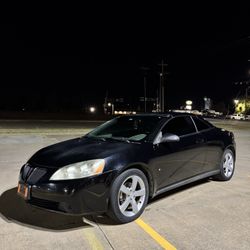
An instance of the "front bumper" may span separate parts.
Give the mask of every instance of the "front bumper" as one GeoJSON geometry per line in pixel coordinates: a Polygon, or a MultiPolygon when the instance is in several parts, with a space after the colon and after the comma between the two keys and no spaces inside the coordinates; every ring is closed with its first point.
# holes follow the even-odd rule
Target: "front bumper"
{"type": "Polygon", "coordinates": [[[29,199],[27,199],[27,202],[32,205],[59,212],[67,213],[72,214],[89,214],[102,213],[107,211],[111,184],[116,175],[116,171],[111,171],[101,174],[97,176],[84,178],[75,180],[55,181],[45,181],[34,183],[31,178],[23,178],[23,168],[22,168],[19,179],[19,183],[25,183],[29,185],[30,189],[29,199]]]}

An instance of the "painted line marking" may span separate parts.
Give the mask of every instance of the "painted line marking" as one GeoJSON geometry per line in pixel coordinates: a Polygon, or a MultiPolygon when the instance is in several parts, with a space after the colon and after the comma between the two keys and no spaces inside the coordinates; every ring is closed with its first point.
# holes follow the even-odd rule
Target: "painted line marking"
{"type": "Polygon", "coordinates": [[[143,219],[138,218],[135,222],[146,232],[164,249],[171,250],[177,250],[174,246],[165,239],[159,234],[151,227],[142,220],[143,219]]]}
{"type": "Polygon", "coordinates": [[[87,239],[93,250],[97,249],[98,250],[102,250],[106,249],[103,245],[103,241],[100,241],[98,237],[99,236],[95,234],[95,229],[100,231],[103,236],[105,241],[110,247],[110,249],[114,249],[114,248],[111,243],[107,236],[101,227],[96,220],[92,221],[89,220],[83,217],[83,222],[88,224],[92,226],[94,228],[89,229],[86,231],[84,233],[87,239]],[[95,235],[91,235],[91,234],[88,230],[92,230],[91,232],[95,235]],[[91,244],[94,240],[95,244],[91,244]]]}
{"type": "Polygon", "coordinates": [[[84,232],[84,236],[85,236],[92,250],[104,250],[104,249],[101,243],[95,234],[94,230],[91,228],[87,228],[84,232]]]}

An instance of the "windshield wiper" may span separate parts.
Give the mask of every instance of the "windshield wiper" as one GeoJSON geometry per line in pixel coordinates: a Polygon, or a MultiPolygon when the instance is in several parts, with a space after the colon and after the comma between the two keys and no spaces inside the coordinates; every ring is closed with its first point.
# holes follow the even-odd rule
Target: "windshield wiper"
{"type": "Polygon", "coordinates": [[[129,143],[132,142],[128,139],[124,137],[108,137],[105,139],[111,139],[112,140],[125,142],[129,143]]]}
{"type": "Polygon", "coordinates": [[[105,137],[91,136],[88,135],[84,136],[84,137],[97,140],[106,141],[106,138],[105,137]]]}
{"type": "Polygon", "coordinates": [[[105,141],[110,140],[120,141],[129,143],[132,142],[128,139],[124,137],[107,137],[95,136],[85,135],[85,137],[93,139],[105,141]]]}

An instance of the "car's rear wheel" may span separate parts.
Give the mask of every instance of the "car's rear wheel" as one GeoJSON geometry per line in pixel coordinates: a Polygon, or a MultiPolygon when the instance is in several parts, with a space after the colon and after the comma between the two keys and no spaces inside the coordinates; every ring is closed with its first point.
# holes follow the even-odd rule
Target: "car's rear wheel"
{"type": "Polygon", "coordinates": [[[226,149],[223,154],[220,166],[220,174],[216,175],[215,178],[215,179],[219,180],[226,181],[231,179],[234,173],[235,165],[234,153],[230,149],[226,149]]]}
{"type": "Polygon", "coordinates": [[[110,196],[110,203],[108,215],[118,222],[121,223],[127,223],[136,219],[141,215],[147,203],[148,199],[149,190],[148,183],[147,179],[143,172],[138,169],[129,169],[119,175],[115,180],[112,186],[110,196]]]}

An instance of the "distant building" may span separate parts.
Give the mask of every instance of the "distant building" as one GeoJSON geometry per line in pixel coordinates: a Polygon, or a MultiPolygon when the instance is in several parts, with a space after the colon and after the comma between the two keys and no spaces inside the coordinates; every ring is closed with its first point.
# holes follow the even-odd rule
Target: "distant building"
{"type": "MultiPolygon", "coordinates": [[[[104,108],[104,114],[110,115],[117,114],[134,114],[140,112],[145,112],[145,102],[144,97],[128,97],[126,98],[122,97],[116,98],[118,97],[113,97],[111,98],[105,98],[103,106],[104,108]]],[[[148,97],[146,99],[146,111],[149,112],[153,112],[156,108],[156,98],[148,97]]]]}

